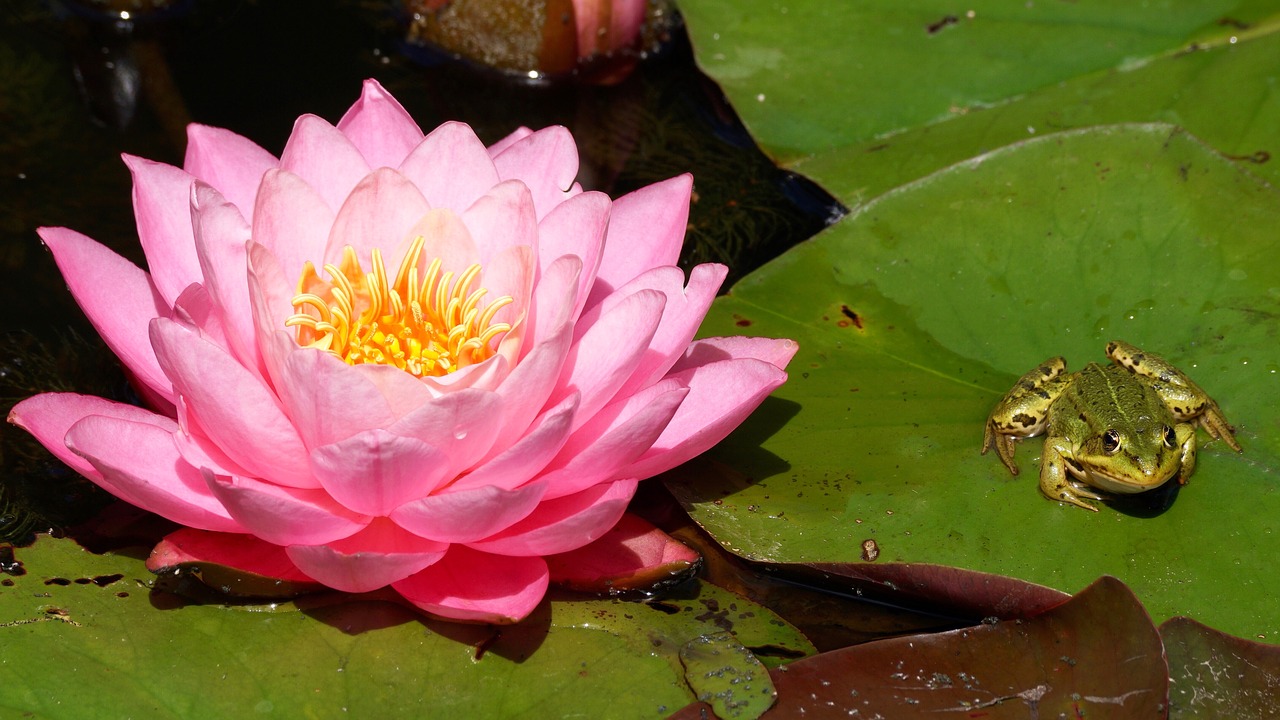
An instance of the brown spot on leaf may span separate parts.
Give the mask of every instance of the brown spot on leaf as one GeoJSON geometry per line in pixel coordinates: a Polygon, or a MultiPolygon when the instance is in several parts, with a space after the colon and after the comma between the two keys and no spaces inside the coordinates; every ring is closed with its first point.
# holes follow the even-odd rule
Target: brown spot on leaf
{"type": "Polygon", "coordinates": [[[959,19],[956,15],[947,15],[939,20],[926,26],[926,30],[928,34],[933,35],[950,25],[958,23],[959,19]]]}
{"type": "Polygon", "coordinates": [[[874,539],[867,539],[862,542],[862,560],[869,562],[874,562],[878,557],[880,553],[878,545],[874,539]]]}
{"type": "Polygon", "coordinates": [[[848,318],[851,323],[861,331],[864,327],[863,322],[860,316],[846,305],[841,304],[841,313],[848,318]]]}

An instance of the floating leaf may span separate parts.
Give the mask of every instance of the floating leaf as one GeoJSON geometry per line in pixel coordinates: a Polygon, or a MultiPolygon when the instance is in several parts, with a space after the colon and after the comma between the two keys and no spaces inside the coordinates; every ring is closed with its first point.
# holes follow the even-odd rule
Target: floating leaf
{"type": "Polygon", "coordinates": [[[1280,648],[1229,636],[1184,617],[1176,617],[1165,622],[1160,628],[1165,647],[1171,681],[1169,717],[1173,720],[1209,720],[1219,718],[1223,720],[1259,720],[1280,716],[1280,648]]]}
{"type": "Polygon", "coordinates": [[[1116,575],[1134,589],[1157,618],[1185,613],[1232,633],[1280,636],[1280,620],[1266,599],[1280,595],[1280,579],[1269,563],[1280,548],[1280,474],[1280,370],[1273,353],[1280,324],[1280,266],[1273,262],[1280,194],[1186,134],[1166,125],[1098,127],[1032,139],[958,165],[888,194],[739,283],[713,310],[702,332],[710,336],[743,332],[796,338],[802,349],[788,368],[792,379],[712,455],[737,471],[668,482],[699,523],[728,548],[752,560],[776,562],[864,562],[864,542],[876,542],[877,563],[927,563],[1007,575],[1070,593],[1102,574],[1116,575]],[[1095,514],[1046,500],[1037,489],[1039,439],[1019,444],[1020,476],[1012,477],[994,457],[979,455],[986,414],[1017,377],[1049,356],[1065,355],[1072,370],[1103,358],[1103,344],[1118,337],[1167,356],[1218,399],[1245,449],[1240,456],[1202,434],[1198,470],[1166,510],[1120,505],[1095,514]],[[1223,586],[1233,587],[1232,602],[1220,600],[1223,586]]]}

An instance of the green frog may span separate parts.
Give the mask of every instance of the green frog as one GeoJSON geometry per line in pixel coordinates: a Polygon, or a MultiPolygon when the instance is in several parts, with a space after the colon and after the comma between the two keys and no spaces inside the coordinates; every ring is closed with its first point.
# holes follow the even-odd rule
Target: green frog
{"type": "Polygon", "coordinates": [[[1063,357],[1051,358],[1023,376],[995,407],[986,423],[982,454],[994,446],[1002,462],[1016,476],[1019,471],[1014,460],[1015,441],[1048,431],[1041,460],[1040,491],[1049,498],[1097,512],[1097,508],[1085,500],[1104,500],[1094,489],[1120,494],[1133,494],[1156,488],[1177,474],[1179,484],[1186,484],[1196,465],[1196,424],[1240,453],[1241,448],[1216,402],[1186,375],[1161,357],[1124,342],[1114,341],[1106,345],[1106,354],[1113,364],[1103,366],[1092,362],[1077,373],[1067,373],[1063,357]]]}

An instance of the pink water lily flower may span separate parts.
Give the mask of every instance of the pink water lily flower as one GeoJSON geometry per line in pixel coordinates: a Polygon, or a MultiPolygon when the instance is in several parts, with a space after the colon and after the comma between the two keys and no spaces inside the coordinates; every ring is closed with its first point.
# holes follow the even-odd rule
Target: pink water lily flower
{"type": "Polygon", "coordinates": [[[717,264],[695,266],[688,278],[675,266],[687,219],[692,179],[680,176],[614,200],[576,185],[577,151],[566,129],[521,130],[487,149],[466,125],[450,122],[425,135],[383,87],[371,81],[336,127],[313,115],[299,117],[280,159],[230,131],[193,124],[183,169],[128,156],[139,236],[150,272],[140,269],[86,236],[62,227],[39,230],[80,306],[131,375],[151,410],[69,392],[39,395],[19,403],[9,417],[74,469],[120,498],[186,526],[160,544],[152,569],[177,556],[206,559],[266,575],[360,593],[388,586],[429,614],[467,621],[514,622],[536,607],[551,580],[640,570],[673,557],[649,532],[617,525],[639,481],[673,467],[717,443],[784,380],[792,341],[738,337],[691,340],[727,271],[717,264]]]}

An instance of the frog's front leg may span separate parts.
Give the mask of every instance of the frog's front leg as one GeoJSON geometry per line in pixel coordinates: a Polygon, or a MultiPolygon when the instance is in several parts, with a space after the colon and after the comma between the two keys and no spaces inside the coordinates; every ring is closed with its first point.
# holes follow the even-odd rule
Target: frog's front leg
{"type": "Polygon", "coordinates": [[[1241,452],[1241,447],[1234,438],[1232,429],[1215,401],[1185,374],[1163,358],[1121,341],[1111,341],[1106,347],[1106,354],[1115,363],[1138,375],[1149,378],[1151,387],[1156,391],[1175,418],[1179,420],[1189,420],[1200,425],[1213,437],[1223,439],[1234,451],[1241,452]]]}
{"type": "Polygon", "coordinates": [[[1067,466],[1067,458],[1071,451],[1067,443],[1061,438],[1050,437],[1046,440],[1041,460],[1040,490],[1048,498],[1072,504],[1097,513],[1098,508],[1086,502],[1082,498],[1101,500],[1101,496],[1089,489],[1081,483],[1073,481],[1067,466]]]}
{"type": "Polygon", "coordinates": [[[1015,439],[1033,437],[1044,430],[1049,410],[1053,402],[1069,384],[1069,376],[1063,377],[1066,366],[1063,357],[1055,357],[1046,361],[1024,375],[993,409],[985,426],[982,455],[994,446],[999,457],[1012,474],[1017,475],[1019,471],[1014,459],[1015,439]]]}
{"type": "Polygon", "coordinates": [[[1174,429],[1180,451],[1180,467],[1178,477],[1179,485],[1186,485],[1196,466],[1196,438],[1195,427],[1188,423],[1178,423],[1174,429]]]}

